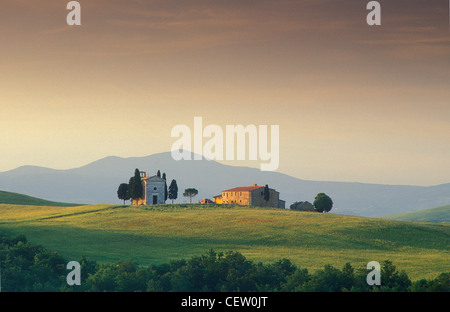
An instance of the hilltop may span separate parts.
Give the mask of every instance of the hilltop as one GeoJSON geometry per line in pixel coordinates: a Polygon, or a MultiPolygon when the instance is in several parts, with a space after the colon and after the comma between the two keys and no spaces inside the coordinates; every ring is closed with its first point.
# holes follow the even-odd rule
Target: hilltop
{"type": "Polygon", "coordinates": [[[418,211],[399,214],[388,215],[382,217],[384,218],[392,220],[404,221],[425,222],[450,222],[450,205],[442,206],[418,211]]]}
{"type": "Polygon", "coordinates": [[[20,205],[43,206],[56,206],[60,207],[79,206],[79,204],[68,203],[56,202],[38,198],[22,194],[4,191],[0,191],[0,204],[11,204],[20,205]]]}
{"type": "Polygon", "coordinates": [[[450,224],[425,224],[332,214],[311,213],[280,209],[230,205],[168,204],[166,205],[133,207],[129,206],[99,205],[72,207],[48,207],[0,205],[0,231],[12,234],[25,234],[31,243],[40,244],[63,255],[66,259],[79,260],[83,254],[89,259],[109,263],[131,258],[142,265],[166,263],[171,260],[186,258],[204,253],[211,249],[226,252],[231,250],[239,252],[249,259],[266,263],[273,262],[282,258],[287,258],[297,265],[311,269],[321,269],[327,263],[341,268],[348,261],[356,267],[365,266],[369,261],[392,260],[400,270],[405,270],[412,279],[434,278],[440,273],[450,271],[448,242],[450,237],[450,224]]]}

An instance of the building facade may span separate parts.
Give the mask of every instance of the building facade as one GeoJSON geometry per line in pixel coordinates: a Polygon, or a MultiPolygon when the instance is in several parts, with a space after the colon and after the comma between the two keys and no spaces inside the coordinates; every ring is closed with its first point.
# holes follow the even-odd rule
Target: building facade
{"type": "Polygon", "coordinates": [[[245,205],[266,207],[285,208],[285,201],[280,200],[280,193],[273,189],[269,188],[269,199],[267,202],[264,198],[264,187],[256,184],[251,186],[239,187],[223,191],[221,195],[214,197],[214,201],[219,204],[232,204],[245,205]]]}
{"type": "Polygon", "coordinates": [[[141,177],[144,197],[137,200],[133,200],[133,205],[146,205],[165,204],[165,192],[166,182],[163,178],[156,176],[146,176],[146,172],[141,172],[141,177]]]}

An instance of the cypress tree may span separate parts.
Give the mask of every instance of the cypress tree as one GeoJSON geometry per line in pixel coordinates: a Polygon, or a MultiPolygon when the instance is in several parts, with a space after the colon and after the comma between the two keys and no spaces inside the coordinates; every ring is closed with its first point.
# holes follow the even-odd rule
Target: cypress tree
{"type": "Polygon", "coordinates": [[[268,186],[267,183],[264,187],[263,195],[264,197],[265,202],[266,200],[266,205],[270,198],[270,191],[268,186]]]}
{"type": "Polygon", "coordinates": [[[172,204],[175,199],[177,199],[178,193],[178,188],[177,183],[175,179],[174,178],[171,182],[171,183],[168,190],[168,198],[172,200],[172,204]]]}
{"type": "Polygon", "coordinates": [[[143,197],[143,191],[142,182],[139,169],[138,170],[136,167],[134,176],[130,178],[129,185],[129,195],[131,199],[136,200],[137,200],[143,197]]]}

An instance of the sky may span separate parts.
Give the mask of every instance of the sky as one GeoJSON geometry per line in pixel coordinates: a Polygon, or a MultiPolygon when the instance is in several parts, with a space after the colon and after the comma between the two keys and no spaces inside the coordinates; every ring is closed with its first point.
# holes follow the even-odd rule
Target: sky
{"type": "MultiPolygon", "coordinates": [[[[157,0],[153,1],[81,0],[81,26],[67,26],[67,0],[16,0],[0,2],[0,171],[7,171],[23,165],[33,165],[61,169],[78,167],[107,156],[134,157],[169,151],[176,139],[170,136],[173,126],[184,124],[193,129],[194,116],[202,116],[204,125],[215,124],[225,129],[226,125],[280,125],[279,171],[301,179],[389,184],[434,185],[450,182],[450,38],[449,5],[448,0],[399,0],[381,1],[381,26],[369,26],[366,21],[368,1],[354,0],[157,0]]],[[[227,164],[259,167],[262,161],[223,161],[227,164]]]]}

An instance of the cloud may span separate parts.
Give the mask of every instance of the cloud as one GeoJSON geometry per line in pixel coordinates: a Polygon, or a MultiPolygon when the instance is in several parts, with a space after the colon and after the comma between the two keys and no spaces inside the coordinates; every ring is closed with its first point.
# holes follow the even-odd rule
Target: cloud
{"type": "MultiPolygon", "coordinates": [[[[324,53],[323,47],[328,42],[331,47],[334,45],[347,46],[349,50],[358,43],[371,47],[380,46],[385,50],[397,51],[398,44],[423,44],[422,40],[443,37],[441,20],[445,19],[448,25],[447,7],[443,8],[441,1],[409,1],[395,0],[382,3],[383,27],[375,29],[365,25],[365,18],[367,14],[366,3],[358,0],[309,0],[305,1],[287,0],[258,1],[248,0],[156,0],[146,1],[136,0],[124,1],[114,0],[80,1],[82,8],[82,27],[76,31],[70,31],[65,22],[66,8],[59,1],[45,0],[36,1],[26,0],[6,2],[2,8],[9,18],[0,23],[3,36],[34,41],[42,40],[43,45],[52,46],[56,53],[77,53],[88,55],[108,55],[157,54],[216,48],[265,42],[282,42],[294,45],[316,45],[324,53]],[[13,18],[19,27],[17,31],[6,32],[6,25],[11,23],[13,18]],[[75,50],[72,45],[58,43],[72,40],[80,48],[75,50]]],[[[448,50],[443,46],[443,53],[448,50]]]]}

